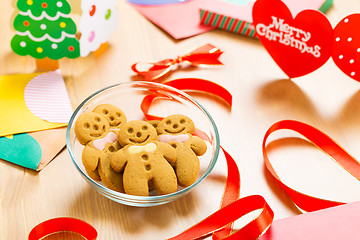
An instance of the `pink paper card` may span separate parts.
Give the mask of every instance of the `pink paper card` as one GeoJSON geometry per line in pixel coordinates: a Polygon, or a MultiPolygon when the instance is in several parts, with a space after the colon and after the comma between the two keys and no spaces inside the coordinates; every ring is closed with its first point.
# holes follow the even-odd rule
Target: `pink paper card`
{"type": "Polygon", "coordinates": [[[268,230],[259,240],[318,240],[322,239],[331,240],[350,240],[359,239],[358,229],[360,218],[360,202],[355,202],[314,212],[302,214],[297,216],[292,217],[275,221],[268,230]]]}
{"type": "Polygon", "coordinates": [[[201,4],[207,4],[209,0],[191,0],[179,3],[157,5],[150,5],[130,4],[148,19],[161,28],[167,32],[176,39],[180,39],[190,37],[213,29],[213,27],[200,24],[200,14],[199,10],[201,4]]]}

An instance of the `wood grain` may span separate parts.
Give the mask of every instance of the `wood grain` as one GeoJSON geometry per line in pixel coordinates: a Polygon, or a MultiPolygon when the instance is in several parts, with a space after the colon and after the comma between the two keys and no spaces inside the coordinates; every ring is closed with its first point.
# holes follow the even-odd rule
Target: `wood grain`
{"type": "MultiPolygon", "coordinates": [[[[233,94],[233,106],[231,111],[218,99],[202,95],[193,95],[210,112],[218,126],[222,145],[235,159],[239,167],[242,180],[241,196],[262,194],[274,210],[276,219],[292,216],[300,213],[285,194],[264,169],[261,146],[264,133],[274,122],[284,119],[294,119],[310,124],[327,133],[356,158],[360,160],[360,83],[349,78],[339,70],[331,60],[318,70],[306,76],[288,80],[258,41],[220,30],[215,30],[183,40],[175,40],[162,30],[150,22],[123,1],[117,1],[120,14],[120,26],[109,42],[109,50],[97,59],[91,56],[74,60],[64,59],[59,62],[74,109],[90,94],[108,85],[138,79],[129,67],[137,61],[152,61],[175,57],[206,43],[211,43],[225,51],[221,58],[224,66],[212,68],[181,69],[168,75],[167,80],[188,77],[203,78],[217,83],[228,89],[233,94]]],[[[198,188],[183,198],[163,206],[148,208],[138,208],[121,205],[101,196],[89,186],[76,170],[65,148],[44,170],[38,173],[0,160],[1,179],[0,184],[0,239],[25,239],[32,228],[39,223],[50,218],[65,216],[79,218],[92,224],[98,231],[100,239],[163,239],[176,235],[218,209],[226,178],[225,157],[221,154],[214,170],[198,188]]],[[[269,147],[270,158],[284,180],[291,186],[310,194],[348,202],[360,200],[360,184],[315,148],[299,140],[278,140],[269,147]]],[[[10,41],[15,32],[11,27],[14,14],[14,1],[3,1],[0,11],[0,75],[36,72],[34,58],[15,55],[10,48],[10,41]]],[[[327,15],[333,26],[345,16],[360,10],[360,1],[345,0],[335,0],[327,15]]],[[[294,136],[287,131],[273,138],[294,136]]]]}

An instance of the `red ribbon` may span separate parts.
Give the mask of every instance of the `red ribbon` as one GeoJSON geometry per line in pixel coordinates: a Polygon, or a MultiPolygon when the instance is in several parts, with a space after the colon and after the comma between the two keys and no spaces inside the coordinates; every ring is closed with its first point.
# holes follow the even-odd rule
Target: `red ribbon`
{"type": "MultiPolygon", "coordinates": [[[[180,79],[176,79],[162,83],[165,85],[171,86],[180,90],[201,91],[207,93],[212,94],[222,99],[228,103],[231,108],[232,104],[232,95],[226,89],[219,85],[210,81],[202,79],[194,78],[184,78],[180,79]]],[[[168,97],[158,92],[154,91],[154,94],[149,95],[145,96],[140,106],[141,109],[147,120],[160,120],[164,118],[149,114],[149,109],[152,103],[156,98],[163,97],[168,98],[168,97]]]]}
{"type": "Polygon", "coordinates": [[[238,168],[232,157],[222,148],[227,162],[228,175],[225,189],[222,200],[221,209],[217,211],[199,223],[186,230],[180,234],[167,240],[184,240],[197,239],[212,234],[213,240],[223,239],[232,240],[237,240],[241,239],[246,240],[254,240],[259,238],[269,227],[272,223],[274,217],[274,213],[263,197],[258,195],[253,195],[238,199],[240,187],[240,177],[238,168]],[[232,223],[250,212],[261,209],[261,213],[254,219],[241,229],[232,233],[232,223]]]}
{"type": "Polygon", "coordinates": [[[87,240],[96,240],[98,234],[95,228],[89,224],[79,219],[63,217],[64,218],[56,218],[45,221],[39,224],[32,229],[28,236],[28,240],[39,240],[47,236],[58,232],[67,231],[76,233],[81,235],[87,240]]]}
{"type": "Polygon", "coordinates": [[[289,120],[283,120],[274,124],[269,128],[264,137],[262,147],[263,155],[266,167],[272,175],[283,188],[298,207],[308,212],[336,206],[340,205],[345,203],[317,198],[299,192],[289,187],[280,180],[269,160],[266,151],[266,141],[269,135],[274,132],[281,129],[286,129],[295,131],[302,135],[328,155],[342,167],[360,181],[360,164],[349,154],[337,144],[337,143],[324,133],[317,129],[309,125],[297,121],[289,120]]]}
{"type": "Polygon", "coordinates": [[[178,57],[175,59],[167,59],[160,61],[156,63],[136,63],[131,66],[132,70],[138,74],[145,77],[145,80],[153,80],[161,77],[171,71],[172,67],[182,62],[188,62],[192,66],[197,67],[203,65],[223,65],[218,59],[223,52],[214,46],[210,44],[206,44],[185,55],[178,57]],[[144,71],[137,69],[143,65],[151,65],[148,69],[144,71]]]}
{"type": "MultiPolygon", "coordinates": [[[[206,236],[212,234],[213,240],[227,239],[228,240],[254,240],[259,238],[271,225],[274,217],[274,213],[263,197],[258,195],[247,196],[239,199],[240,189],[240,174],[236,163],[232,157],[221,147],[226,158],[228,175],[220,209],[202,221],[186,230],[178,235],[171,238],[168,240],[181,240],[198,239],[206,236]],[[254,219],[238,231],[232,232],[232,226],[234,221],[251,212],[261,209],[261,213],[254,219]]],[[[296,191],[285,185],[276,173],[269,160],[266,151],[266,141],[270,134],[278,130],[285,129],[296,131],[305,137],[311,142],[330,156],[341,166],[360,181],[360,163],[358,162],[327,135],[312,126],[297,121],[289,120],[283,120],[274,124],[269,128],[264,137],[262,147],[265,164],[272,175],[285,190],[289,195],[297,206],[306,211],[314,211],[343,204],[344,203],[316,198],[296,191]]],[[[56,218],[41,223],[32,229],[29,235],[29,240],[38,240],[50,234],[62,231],[69,231],[78,233],[87,239],[95,240],[97,237],[97,231],[89,224],[80,220],[71,218],[56,218]]],[[[143,101],[142,106],[145,110],[144,114],[148,112],[153,99],[160,95],[156,94],[148,101],[143,101]]]]}
{"type": "MultiPolygon", "coordinates": [[[[236,163],[232,157],[221,147],[224,153],[227,164],[227,168],[228,174],[226,184],[221,203],[220,209],[199,223],[195,225],[178,235],[168,240],[182,240],[197,239],[212,234],[213,240],[227,239],[232,240],[238,239],[253,240],[257,239],[268,229],[272,222],[274,217],[274,213],[263,197],[258,195],[254,195],[239,199],[240,191],[240,177],[239,170],[236,163]],[[261,213],[254,219],[241,229],[233,233],[232,228],[234,221],[251,212],[261,209],[261,213]]],[[[210,92],[222,98],[231,105],[231,95],[224,89],[218,85],[214,88],[207,88],[205,84],[215,84],[208,81],[200,79],[180,79],[169,82],[168,85],[182,89],[202,90],[203,91],[210,90],[210,92]]],[[[141,104],[141,108],[147,120],[163,119],[160,117],[148,114],[151,105],[154,99],[158,97],[167,97],[154,91],[154,94],[145,96],[141,104]]],[[[210,139],[205,133],[198,129],[196,135],[206,140],[210,139]]]]}

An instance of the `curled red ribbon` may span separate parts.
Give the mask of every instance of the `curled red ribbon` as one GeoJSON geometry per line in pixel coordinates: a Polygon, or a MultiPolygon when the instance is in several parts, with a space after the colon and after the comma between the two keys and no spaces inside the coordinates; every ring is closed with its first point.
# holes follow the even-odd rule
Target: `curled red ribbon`
{"type": "MultiPolygon", "coordinates": [[[[240,177],[239,170],[236,163],[232,157],[221,147],[224,153],[227,164],[227,168],[228,174],[225,189],[222,198],[220,209],[199,223],[193,226],[176,236],[168,240],[182,240],[197,239],[212,234],[213,240],[225,239],[232,240],[238,239],[253,240],[258,239],[271,225],[274,217],[274,213],[263,197],[258,195],[254,195],[239,199],[240,191],[240,177]],[[261,209],[261,213],[254,219],[241,229],[233,233],[232,228],[234,221],[251,212],[261,209]]],[[[167,84],[180,89],[187,89],[204,90],[209,89],[203,84],[214,84],[208,81],[200,79],[179,79],[167,84]],[[191,84],[195,81],[198,84],[191,84]]],[[[148,112],[153,101],[158,97],[167,97],[155,92],[151,95],[145,96],[141,104],[141,108],[147,120],[161,120],[162,117],[151,115],[148,112]]],[[[231,95],[224,89],[217,85],[215,88],[210,88],[213,94],[219,96],[225,100],[231,105],[231,95]]],[[[208,141],[208,136],[202,131],[197,129],[196,135],[208,141]]]]}
{"type": "Polygon", "coordinates": [[[42,239],[46,236],[59,232],[67,231],[76,233],[81,235],[87,240],[96,240],[98,234],[95,228],[89,224],[83,221],[78,219],[65,217],[56,218],[45,221],[39,224],[32,229],[28,236],[28,240],[38,240],[42,239]]]}
{"type": "Polygon", "coordinates": [[[283,120],[274,124],[269,128],[264,137],[262,147],[263,155],[266,167],[272,175],[283,188],[298,207],[308,212],[309,212],[340,205],[345,203],[317,198],[299,192],[289,187],[281,181],[279,176],[276,173],[268,158],[266,151],[266,141],[269,135],[274,132],[281,129],[286,129],[295,131],[302,135],[328,155],[342,167],[360,181],[360,163],[344,150],[337,143],[324,133],[317,129],[309,125],[293,120],[283,120]]]}
{"type": "Polygon", "coordinates": [[[223,52],[214,46],[210,44],[206,44],[185,55],[178,57],[174,59],[167,59],[154,63],[136,63],[131,66],[132,70],[138,74],[145,77],[145,80],[153,80],[161,77],[171,71],[172,67],[182,62],[188,62],[191,66],[195,66],[195,67],[203,65],[223,65],[218,59],[223,52]],[[137,69],[143,65],[151,66],[144,71],[137,69]]]}
{"type": "MultiPolygon", "coordinates": [[[[231,108],[232,104],[232,97],[231,93],[221,86],[217,84],[207,80],[195,78],[183,78],[181,79],[177,79],[165,82],[163,84],[173,87],[180,90],[192,90],[199,91],[212,94],[222,99],[228,103],[231,108]]],[[[141,109],[144,115],[147,120],[160,120],[164,118],[157,116],[149,114],[149,109],[152,103],[156,98],[161,97],[167,97],[158,92],[154,92],[154,94],[149,95],[145,96],[140,106],[141,109]]]]}
{"type": "Polygon", "coordinates": [[[225,239],[230,240],[237,240],[241,239],[248,240],[254,240],[259,238],[271,225],[274,217],[274,213],[263,197],[259,195],[253,195],[238,199],[240,187],[240,177],[238,168],[232,157],[222,148],[223,152],[224,152],[227,164],[228,175],[225,189],[220,209],[202,221],[186,230],[180,234],[167,240],[182,240],[197,239],[212,234],[213,240],[225,239]],[[232,225],[236,220],[253,211],[261,209],[261,213],[254,219],[238,231],[232,232],[232,225]]]}

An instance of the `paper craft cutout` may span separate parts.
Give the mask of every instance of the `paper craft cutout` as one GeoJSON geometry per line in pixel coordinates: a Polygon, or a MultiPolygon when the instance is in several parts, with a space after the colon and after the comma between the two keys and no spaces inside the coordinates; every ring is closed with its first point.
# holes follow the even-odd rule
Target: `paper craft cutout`
{"type": "Polygon", "coordinates": [[[214,28],[213,27],[202,25],[200,24],[199,13],[199,8],[202,3],[206,4],[210,0],[191,0],[185,2],[174,4],[159,5],[151,6],[146,6],[134,4],[129,3],[143,15],[148,19],[161,28],[167,32],[176,39],[180,39],[185,38],[209,31],[214,28]]]}
{"type": "Polygon", "coordinates": [[[11,46],[14,52],[22,56],[29,55],[35,58],[41,59],[45,57],[55,60],[65,57],[72,58],[78,57],[80,52],[78,40],[75,38],[76,26],[72,19],[68,16],[71,10],[69,3],[65,0],[58,0],[54,1],[44,0],[40,1],[32,0],[18,0],[17,5],[19,12],[14,21],[14,25],[16,33],[11,42],[11,46]]]}
{"type": "Polygon", "coordinates": [[[334,35],[335,39],[333,48],[332,57],[335,63],[341,71],[342,71],[347,75],[355,80],[360,81],[360,32],[358,31],[360,24],[360,14],[351,14],[343,19],[338,23],[334,29],[334,35]]]}
{"type": "Polygon", "coordinates": [[[119,22],[119,14],[116,8],[117,0],[109,0],[105,1],[101,0],[82,0],[81,7],[83,12],[80,23],[80,30],[81,34],[80,43],[80,55],[83,57],[87,56],[90,52],[97,50],[103,43],[107,42],[111,34],[115,31],[118,26],[119,22]]]}
{"type": "Polygon", "coordinates": [[[29,133],[25,133],[13,135],[11,137],[0,137],[0,159],[5,160],[24,167],[39,171],[43,169],[65,146],[66,132],[66,127],[48,130],[29,133]]]}
{"type": "Polygon", "coordinates": [[[31,169],[36,169],[41,159],[42,153],[41,148],[37,141],[32,137],[26,133],[21,134],[15,134],[11,140],[5,137],[0,137],[0,158],[31,169]]]}
{"type": "Polygon", "coordinates": [[[188,0],[128,0],[128,2],[141,5],[159,5],[166,4],[179,3],[187,1],[190,1],[188,0]]]}
{"type": "Polygon", "coordinates": [[[39,171],[41,170],[51,162],[61,150],[65,147],[66,141],[66,132],[67,128],[66,127],[62,127],[60,128],[52,129],[43,131],[39,131],[30,133],[28,134],[32,137],[37,141],[41,148],[42,152],[42,156],[35,170],[39,171]]]}
{"type": "Polygon", "coordinates": [[[287,6],[280,0],[257,0],[253,7],[253,19],[257,34],[260,40],[273,59],[286,74],[291,78],[302,76],[307,74],[321,67],[330,57],[332,49],[332,41],[328,41],[333,39],[333,30],[331,25],[325,15],[318,11],[312,10],[306,10],[302,11],[293,18],[291,13],[287,6]]]}
{"type": "MultiPolygon", "coordinates": [[[[207,25],[253,38],[257,38],[252,19],[252,10],[255,0],[210,0],[200,6],[200,18],[201,24],[207,25]]],[[[332,4],[333,0],[304,0],[300,1],[294,0],[282,0],[288,6],[294,16],[295,14],[305,9],[319,10],[323,12],[326,12],[332,4]]]]}
{"type": "MultiPolygon", "coordinates": [[[[21,74],[17,75],[0,76],[0,100],[3,104],[0,105],[0,111],[3,115],[0,119],[0,136],[20,133],[37,131],[61,127],[67,125],[67,123],[54,123],[43,120],[36,116],[30,111],[25,102],[24,93],[26,87],[31,80],[40,74],[21,74]]],[[[56,95],[49,96],[46,101],[51,101],[56,102],[54,99],[57,99],[57,102],[66,102],[69,101],[67,96],[65,88],[56,89],[57,93],[56,95]]],[[[53,107],[54,112],[49,112],[50,115],[45,116],[54,116],[53,113],[59,113],[58,108],[61,104],[56,104],[54,108],[53,107]]],[[[55,88],[59,86],[57,78],[52,79],[46,79],[50,82],[53,80],[55,88]]],[[[28,99],[35,99],[30,92],[26,95],[28,99]]],[[[61,77],[60,72],[58,71],[49,74],[58,74],[58,77],[61,77]]],[[[69,113],[63,112],[64,116],[69,116],[69,113]]],[[[45,76],[50,73],[44,73],[45,76]]]]}
{"type": "Polygon", "coordinates": [[[347,204],[314,212],[304,214],[284,219],[274,221],[270,228],[268,230],[259,240],[301,240],[305,239],[310,240],[315,240],[324,239],[328,240],[351,239],[359,239],[359,234],[357,230],[360,219],[360,202],[355,202],[347,204]]]}
{"type": "Polygon", "coordinates": [[[33,78],[26,86],[24,92],[24,98],[26,105],[31,112],[38,117],[49,122],[60,123],[68,123],[70,119],[73,112],[65,84],[61,75],[60,69],[56,71],[43,74],[41,74],[33,78]]]}
{"type": "Polygon", "coordinates": [[[39,71],[52,71],[56,70],[60,68],[60,65],[58,60],[53,60],[49,58],[46,57],[42,59],[36,59],[36,69],[39,71]]]}

